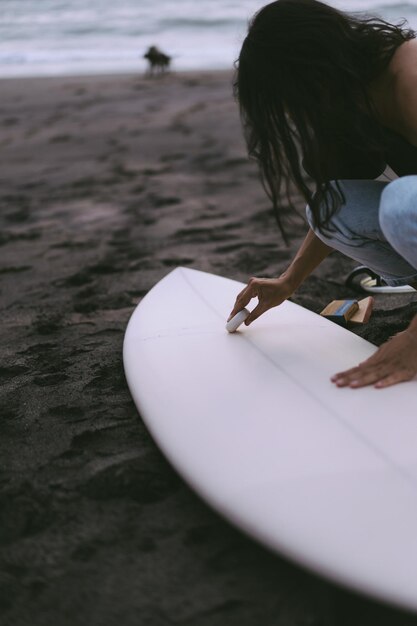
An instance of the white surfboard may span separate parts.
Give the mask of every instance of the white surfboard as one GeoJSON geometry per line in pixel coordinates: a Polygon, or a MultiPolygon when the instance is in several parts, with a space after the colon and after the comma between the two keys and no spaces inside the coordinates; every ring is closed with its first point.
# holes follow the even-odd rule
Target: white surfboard
{"type": "Polygon", "coordinates": [[[269,311],[249,327],[244,326],[233,335],[226,332],[224,323],[243,284],[196,270],[177,268],[158,283],[135,309],[126,330],[123,353],[126,378],[136,406],[159,447],[184,479],[213,507],[241,529],[270,548],[335,581],[385,601],[417,611],[417,380],[381,390],[370,387],[355,390],[335,387],[329,380],[332,374],[357,364],[375,351],[375,346],[320,316],[289,302],[269,311]]]}

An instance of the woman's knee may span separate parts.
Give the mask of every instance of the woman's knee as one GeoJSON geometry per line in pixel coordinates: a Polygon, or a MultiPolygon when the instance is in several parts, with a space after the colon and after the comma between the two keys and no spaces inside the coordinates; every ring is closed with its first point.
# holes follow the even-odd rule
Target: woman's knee
{"type": "Polygon", "coordinates": [[[410,230],[414,230],[417,223],[417,176],[406,176],[396,179],[387,185],[381,195],[381,200],[379,210],[379,219],[380,227],[386,239],[393,245],[400,242],[407,234],[410,230]]]}

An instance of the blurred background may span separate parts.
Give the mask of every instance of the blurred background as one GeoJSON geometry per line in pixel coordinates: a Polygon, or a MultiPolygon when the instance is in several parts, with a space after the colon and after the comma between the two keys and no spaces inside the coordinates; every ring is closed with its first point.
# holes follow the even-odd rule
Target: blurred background
{"type": "MultiPolygon", "coordinates": [[[[185,70],[230,68],[237,55],[246,30],[248,18],[266,2],[255,0],[157,0],[153,2],[141,0],[32,0],[0,0],[0,77],[27,76],[70,75],[140,71],[146,69],[143,54],[149,46],[156,45],[173,57],[172,69],[185,70]]],[[[417,28],[417,4],[390,0],[333,0],[330,4],[347,11],[368,11],[393,21],[406,17],[413,28],[417,28]]]]}

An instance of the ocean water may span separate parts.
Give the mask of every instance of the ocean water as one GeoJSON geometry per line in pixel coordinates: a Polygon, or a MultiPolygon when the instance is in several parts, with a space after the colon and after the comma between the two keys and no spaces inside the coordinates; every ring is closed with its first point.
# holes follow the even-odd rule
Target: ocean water
{"type": "MultiPolygon", "coordinates": [[[[143,72],[146,66],[143,54],[150,45],[156,45],[171,56],[173,68],[178,70],[231,68],[237,55],[251,16],[266,3],[254,0],[0,0],[0,77],[58,75],[124,72],[143,72]]],[[[375,13],[391,21],[406,18],[412,28],[417,28],[417,4],[390,0],[330,0],[329,4],[348,11],[365,11],[375,13]]]]}

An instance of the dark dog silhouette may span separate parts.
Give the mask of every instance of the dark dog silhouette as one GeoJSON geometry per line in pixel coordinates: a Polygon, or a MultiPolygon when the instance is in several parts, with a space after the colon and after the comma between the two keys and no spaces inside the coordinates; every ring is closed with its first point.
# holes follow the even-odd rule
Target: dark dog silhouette
{"type": "Polygon", "coordinates": [[[169,71],[171,57],[165,54],[155,46],[151,46],[148,50],[143,56],[148,60],[149,64],[148,73],[150,75],[161,74],[169,71]]]}

